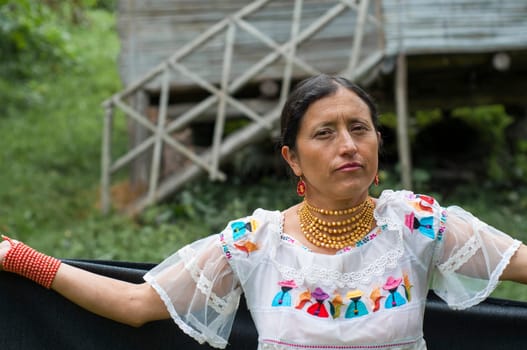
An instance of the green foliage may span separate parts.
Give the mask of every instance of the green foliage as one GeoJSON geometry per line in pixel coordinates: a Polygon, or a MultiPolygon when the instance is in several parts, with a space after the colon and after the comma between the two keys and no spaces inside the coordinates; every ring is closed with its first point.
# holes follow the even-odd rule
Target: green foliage
{"type": "Polygon", "coordinates": [[[0,52],[2,52],[2,63],[0,67],[0,98],[3,102],[0,106],[0,115],[5,116],[14,115],[35,106],[45,103],[47,91],[52,90],[52,85],[45,78],[52,75],[60,75],[77,68],[82,62],[77,62],[79,45],[72,40],[72,32],[82,26],[86,28],[90,25],[87,13],[88,9],[96,7],[114,7],[114,1],[79,0],[45,1],[21,0],[5,0],[0,3],[0,52]]]}
{"type": "Polygon", "coordinates": [[[397,118],[396,114],[392,113],[384,113],[379,116],[379,120],[382,127],[390,129],[396,129],[397,125],[397,118]]]}
{"type": "Polygon", "coordinates": [[[511,173],[509,172],[510,166],[512,160],[508,157],[508,151],[506,148],[505,129],[512,123],[513,119],[505,111],[503,105],[488,106],[469,108],[459,108],[453,111],[453,117],[462,119],[474,128],[482,137],[482,141],[491,146],[491,150],[488,155],[487,162],[487,172],[489,180],[498,183],[505,183],[510,179],[511,173]]]}
{"type": "Polygon", "coordinates": [[[298,197],[296,193],[296,184],[286,179],[264,178],[257,180],[250,184],[243,183],[234,175],[224,187],[220,184],[201,181],[190,185],[176,195],[171,201],[174,215],[185,218],[202,226],[206,232],[217,232],[225,227],[227,220],[243,217],[248,215],[258,208],[265,208],[279,210],[287,208],[298,201],[298,197]],[[277,193],[281,195],[271,195],[277,193]]]}
{"type": "MultiPolygon", "coordinates": [[[[59,75],[51,74],[42,76],[38,82],[48,88],[42,90],[42,98],[46,103],[17,108],[18,117],[0,119],[2,134],[0,141],[0,162],[3,166],[0,179],[0,229],[23,239],[36,235],[40,237],[59,232],[65,226],[89,216],[97,199],[102,120],[101,102],[120,88],[115,62],[118,51],[118,43],[116,35],[112,29],[114,25],[114,17],[107,13],[98,11],[89,13],[89,18],[94,24],[83,28],[71,28],[76,62],[82,63],[74,69],[68,70],[59,75]]],[[[115,147],[126,147],[126,139],[122,138],[115,147]]]]}
{"type": "MultiPolygon", "coordinates": [[[[504,106],[500,105],[483,106],[456,108],[451,113],[443,116],[441,111],[437,109],[416,112],[410,117],[408,134],[411,142],[413,157],[418,160],[413,165],[421,170],[413,174],[417,187],[426,186],[428,181],[438,181],[434,176],[434,171],[440,170],[452,173],[452,180],[456,180],[455,173],[460,170],[472,171],[476,180],[488,188],[513,188],[526,183],[525,176],[527,172],[527,142],[521,138],[509,140],[507,130],[515,120],[506,113],[504,106]],[[463,134],[455,133],[460,126],[464,127],[463,134]],[[462,168],[458,167],[463,164],[462,168]]],[[[394,133],[397,126],[396,116],[390,113],[382,115],[381,120],[383,126],[394,133]]],[[[385,151],[391,152],[392,159],[397,157],[397,150],[391,144],[392,148],[385,147],[385,151]]]]}
{"type": "Polygon", "coordinates": [[[2,54],[2,63],[0,67],[0,99],[5,102],[0,105],[0,114],[5,115],[11,113],[13,108],[20,108],[24,106],[37,104],[43,100],[42,95],[44,87],[38,82],[39,78],[46,75],[59,73],[63,65],[70,62],[72,58],[68,45],[69,37],[69,32],[64,29],[56,15],[45,5],[39,1],[25,0],[6,0],[0,6],[0,50],[2,54]]]}
{"type": "Polygon", "coordinates": [[[38,237],[34,236],[28,239],[29,243],[43,251],[49,252],[58,257],[67,258],[74,258],[147,262],[158,262],[163,258],[169,255],[182,246],[205,235],[189,225],[187,221],[177,222],[139,225],[122,215],[101,216],[97,213],[93,213],[88,217],[65,226],[62,230],[53,234],[42,235],[38,237]]]}
{"type": "Polygon", "coordinates": [[[489,106],[483,106],[458,108],[453,111],[452,116],[466,121],[473,126],[476,130],[480,130],[488,141],[495,141],[504,142],[504,131],[512,122],[512,118],[506,114],[504,107],[501,105],[491,105],[489,106]]]}
{"type": "MultiPolygon", "coordinates": [[[[411,116],[409,120],[409,135],[412,139],[419,131],[428,126],[441,120],[442,118],[441,111],[438,109],[434,109],[432,110],[422,110],[416,111],[415,115],[411,116]]],[[[395,130],[397,127],[397,115],[394,113],[383,113],[380,117],[380,122],[382,127],[395,130]]]]}
{"type": "Polygon", "coordinates": [[[514,155],[514,165],[511,169],[517,180],[518,179],[524,181],[527,175],[527,151],[520,151],[514,155]]]}
{"type": "Polygon", "coordinates": [[[4,54],[3,69],[12,71],[13,77],[26,77],[36,73],[43,68],[39,65],[44,62],[50,64],[60,59],[67,54],[66,42],[70,36],[56,16],[44,3],[27,0],[9,0],[0,6],[0,19],[2,35],[0,37],[0,45],[4,54]]]}

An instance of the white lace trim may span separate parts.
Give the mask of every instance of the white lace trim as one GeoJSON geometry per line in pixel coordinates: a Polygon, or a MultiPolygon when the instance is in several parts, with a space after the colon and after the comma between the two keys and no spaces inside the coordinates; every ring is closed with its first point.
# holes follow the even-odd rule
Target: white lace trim
{"type": "Polygon", "coordinates": [[[451,256],[448,260],[438,266],[439,271],[443,273],[448,273],[453,272],[457,270],[468,261],[471,257],[475,255],[477,251],[481,248],[481,244],[476,236],[472,236],[466,243],[451,256]]]}
{"type": "MultiPolygon", "coordinates": [[[[401,195],[399,192],[395,192],[391,190],[384,190],[378,200],[377,199],[376,206],[374,212],[374,218],[377,224],[377,226],[389,229],[390,230],[395,230],[400,231],[402,227],[401,223],[398,221],[393,219],[388,215],[379,216],[379,212],[386,208],[387,204],[395,201],[399,201],[401,195]]],[[[403,193],[409,193],[411,192],[405,191],[403,193]]]]}
{"type": "Polygon", "coordinates": [[[212,290],[213,284],[202,272],[203,272],[197,265],[196,258],[197,252],[188,245],[180,250],[178,254],[180,255],[184,263],[185,268],[190,274],[193,279],[196,283],[196,287],[205,295],[209,296],[209,306],[215,310],[218,314],[227,315],[233,312],[237,309],[238,303],[238,288],[228,294],[225,299],[217,296],[212,290]]]}
{"type": "Polygon", "coordinates": [[[465,301],[453,304],[448,304],[452,309],[459,310],[468,308],[473,306],[481,302],[487,298],[495,289],[500,281],[499,279],[505,269],[509,263],[512,257],[520,246],[522,242],[514,239],[514,242],[507,250],[504,254],[502,259],[493,272],[490,277],[487,285],[484,289],[480,291],[473,297],[465,301]]]}
{"type": "Polygon", "coordinates": [[[398,222],[387,216],[379,216],[376,209],[375,209],[374,213],[374,217],[376,222],[377,222],[377,226],[384,228],[384,229],[393,230],[399,231],[401,228],[401,224],[398,222]]]}
{"type": "Polygon", "coordinates": [[[285,280],[294,280],[297,285],[302,285],[306,281],[311,284],[316,283],[327,286],[336,286],[340,288],[347,287],[354,288],[361,284],[366,284],[370,283],[373,277],[383,275],[387,268],[393,268],[397,266],[397,262],[404,252],[401,232],[398,232],[398,241],[395,248],[389,251],[361,270],[352,272],[342,273],[336,270],[328,269],[324,267],[315,265],[304,266],[299,269],[294,268],[280,263],[273,258],[271,260],[282,275],[285,280]]]}
{"type": "MultiPolygon", "coordinates": [[[[144,278],[154,289],[158,294],[169,312],[171,317],[180,329],[186,334],[195,339],[198,343],[203,344],[206,340],[203,334],[200,333],[191,327],[183,321],[175,309],[170,299],[164,290],[157,282],[153,276],[146,274],[144,278]]],[[[225,346],[219,345],[215,347],[224,348],[225,346]]]]}

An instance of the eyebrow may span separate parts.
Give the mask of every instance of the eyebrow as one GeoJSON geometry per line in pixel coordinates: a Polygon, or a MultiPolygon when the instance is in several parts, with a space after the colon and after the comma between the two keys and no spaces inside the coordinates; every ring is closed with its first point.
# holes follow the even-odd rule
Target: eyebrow
{"type": "MultiPolygon", "coordinates": [[[[338,118],[332,117],[331,119],[327,119],[320,122],[314,125],[315,127],[319,127],[324,126],[336,124],[336,122],[338,118]]],[[[346,118],[347,120],[345,121],[350,122],[368,122],[371,120],[366,118],[355,116],[351,116],[353,117],[346,118]]]]}

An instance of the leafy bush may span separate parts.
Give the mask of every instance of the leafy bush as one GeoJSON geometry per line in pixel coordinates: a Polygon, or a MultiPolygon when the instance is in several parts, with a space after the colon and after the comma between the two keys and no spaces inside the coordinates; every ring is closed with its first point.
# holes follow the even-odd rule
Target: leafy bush
{"type": "Polygon", "coordinates": [[[115,0],[98,1],[94,0],[35,1],[31,0],[2,0],[0,4],[0,52],[2,52],[2,63],[0,67],[0,98],[3,102],[0,106],[0,115],[4,116],[18,114],[27,108],[44,103],[46,93],[53,87],[44,77],[62,74],[69,70],[74,69],[78,55],[77,46],[72,41],[72,23],[77,26],[86,25],[88,17],[87,13],[88,9],[97,7],[104,8],[115,8],[115,0]]]}
{"type": "Polygon", "coordinates": [[[0,107],[0,113],[4,115],[16,108],[33,105],[42,101],[42,89],[46,89],[37,81],[40,77],[56,73],[61,70],[61,65],[68,63],[73,59],[68,46],[70,35],[50,8],[39,1],[25,0],[7,0],[0,5],[0,50],[2,54],[2,65],[0,65],[0,97],[4,102],[0,107]]]}

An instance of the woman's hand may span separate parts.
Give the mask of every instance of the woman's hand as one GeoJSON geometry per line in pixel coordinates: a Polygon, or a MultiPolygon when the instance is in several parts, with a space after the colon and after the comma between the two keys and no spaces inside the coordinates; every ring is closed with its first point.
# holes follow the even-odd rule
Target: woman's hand
{"type": "MultiPolygon", "coordinates": [[[[11,248],[12,245],[11,244],[8,240],[4,240],[0,242],[0,271],[3,270],[3,262],[5,257],[7,253],[11,248]]],[[[15,242],[17,241],[12,241],[15,242]]]]}

